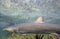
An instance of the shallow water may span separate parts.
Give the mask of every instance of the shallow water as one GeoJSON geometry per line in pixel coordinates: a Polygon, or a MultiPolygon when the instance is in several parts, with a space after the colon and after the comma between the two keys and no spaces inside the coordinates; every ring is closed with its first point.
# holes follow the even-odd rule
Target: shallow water
{"type": "Polygon", "coordinates": [[[60,24],[60,0],[37,0],[33,1],[35,0],[28,0],[30,1],[25,0],[27,1],[21,0],[16,0],[18,1],[14,0],[0,0],[0,37],[3,36],[8,36],[8,33],[7,33],[1,30],[3,29],[3,28],[8,26],[17,24],[22,23],[29,22],[33,22],[40,16],[42,16],[45,23],[46,22],[47,23],[60,24]]]}

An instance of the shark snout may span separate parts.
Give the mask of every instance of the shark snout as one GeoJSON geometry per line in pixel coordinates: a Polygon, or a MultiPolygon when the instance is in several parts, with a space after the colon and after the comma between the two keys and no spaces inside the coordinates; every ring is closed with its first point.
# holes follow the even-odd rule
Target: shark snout
{"type": "Polygon", "coordinates": [[[7,31],[12,32],[15,30],[12,28],[4,28],[3,31],[7,31]]]}

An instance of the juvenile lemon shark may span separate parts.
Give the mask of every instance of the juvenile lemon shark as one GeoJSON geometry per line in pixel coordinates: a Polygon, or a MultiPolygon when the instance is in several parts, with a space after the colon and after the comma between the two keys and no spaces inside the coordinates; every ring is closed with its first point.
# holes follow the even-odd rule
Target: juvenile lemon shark
{"type": "Polygon", "coordinates": [[[43,21],[42,17],[38,17],[38,18],[35,22],[27,23],[17,24],[17,25],[4,28],[3,30],[11,32],[15,31],[18,32],[28,32],[26,33],[30,32],[34,33],[35,32],[51,32],[56,33],[60,33],[60,25],[54,24],[50,24],[43,22],[43,21]]]}

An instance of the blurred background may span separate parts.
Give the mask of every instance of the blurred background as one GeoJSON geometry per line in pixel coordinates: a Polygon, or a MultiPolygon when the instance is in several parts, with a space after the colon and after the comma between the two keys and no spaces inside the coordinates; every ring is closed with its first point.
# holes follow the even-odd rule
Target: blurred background
{"type": "Polygon", "coordinates": [[[44,22],[49,23],[56,24],[60,24],[60,0],[0,0],[0,37],[4,36],[8,36],[8,34],[2,31],[3,28],[9,26],[18,24],[23,23],[29,22],[33,22],[40,16],[42,16],[44,21],[44,22]]]}

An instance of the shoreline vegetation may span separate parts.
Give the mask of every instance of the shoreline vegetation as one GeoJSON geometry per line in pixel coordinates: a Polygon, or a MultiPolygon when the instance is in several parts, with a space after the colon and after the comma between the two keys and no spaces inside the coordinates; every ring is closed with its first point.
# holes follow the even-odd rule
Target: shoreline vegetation
{"type": "Polygon", "coordinates": [[[60,39],[60,37],[55,36],[57,35],[49,34],[14,34],[12,37],[11,35],[8,37],[1,37],[0,39],[60,39]]]}

